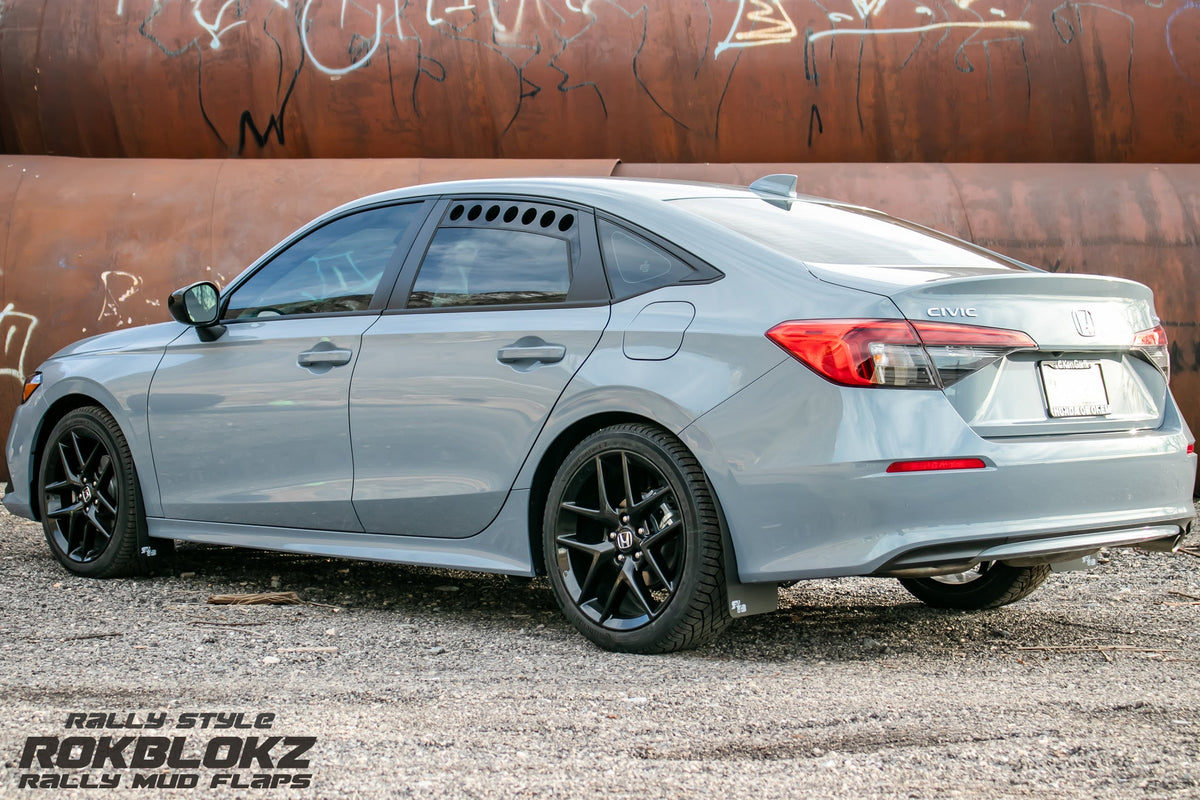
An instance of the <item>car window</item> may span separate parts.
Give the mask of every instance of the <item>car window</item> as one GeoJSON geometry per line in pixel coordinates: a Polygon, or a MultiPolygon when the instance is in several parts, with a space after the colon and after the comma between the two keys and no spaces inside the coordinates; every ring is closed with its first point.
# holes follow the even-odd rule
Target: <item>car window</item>
{"type": "Polygon", "coordinates": [[[675,200],[671,202],[782,253],[817,266],[844,271],[865,267],[901,268],[912,267],[953,267],[974,274],[982,272],[1006,272],[1020,269],[970,245],[874,211],[852,207],[833,207],[820,203],[799,201],[778,203],[752,198],[695,198],[675,200]]]}
{"type": "Polygon", "coordinates": [[[337,219],[311,232],[277,255],[235,290],[227,304],[223,319],[260,318],[286,315],[361,311],[368,308],[382,276],[398,244],[413,225],[419,224],[421,204],[407,204],[368,210],[337,219]]]}
{"type": "Polygon", "coordinates": [[[694,279],[698,276],[697,271],[680,259],[644,238],[609,222],[600,220],[597,227],[600,236],[602,253],[614,299],[621,300],[656,288],[694,279]]]}
{"type": "Polygon", "coordinates": [[[451,306],[477,306],[556,303],[565,301],[571,284],[570,244],[565,239],[526,231],[498,228],[445,227],[437,231],[423,260],[407,304],[407,308],[435,308],[451,306]]]}

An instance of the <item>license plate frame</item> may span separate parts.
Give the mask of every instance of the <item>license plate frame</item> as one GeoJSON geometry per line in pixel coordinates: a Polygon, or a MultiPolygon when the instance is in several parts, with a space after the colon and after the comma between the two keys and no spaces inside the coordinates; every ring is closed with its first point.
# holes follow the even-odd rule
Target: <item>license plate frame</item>
{"type": "Polygon", "coordinates": [[[1043,394],[1050,417],[1056,418],[1102,417],[1111,413],[1111,406],[1100,362],[1095,360],[1064,359],[1038,362],[1042,380],[1043,394]]]}

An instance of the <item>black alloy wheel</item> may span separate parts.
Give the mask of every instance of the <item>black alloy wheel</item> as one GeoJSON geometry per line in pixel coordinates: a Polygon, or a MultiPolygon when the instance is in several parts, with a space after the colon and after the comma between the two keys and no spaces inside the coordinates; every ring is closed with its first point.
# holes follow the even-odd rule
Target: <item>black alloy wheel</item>
{"type": "Polygon", "coordinates": [[[724,608],[724,579],[720,525],[711,490],[696,460],[677,439],[650,425],[630,424],[605,428],[584,440],[568,456],[550,490],[544,525],[546,564],[555,594],[565,614],[585,636],[606,649],[633,652],[664,652],[694,646],[721,631],[730,619],[724,608]]]}
{"type": "Polygon", "coordinates": [[[88,577],[115,577],[137,572],[136,554],[138,526],[143,524],[140,497],[132,458],[126,441],[114,419],[100,407],[86,407],[69,412],[53,429],[41,454],[39,482],[43,528],[52,552],[58,561],[71,572],[88,577]]]}
{"type": "Polygon", "coordinates": [[[927,578],[900,579],[900,583],[914,596],[928,605],[939,608],[966,610],[979,610],[999,607],[1027,597],[1046,580],[1051,571],[1048,565],[1017,567],[998,562],[984,562],[964,572],[927,578]]]}

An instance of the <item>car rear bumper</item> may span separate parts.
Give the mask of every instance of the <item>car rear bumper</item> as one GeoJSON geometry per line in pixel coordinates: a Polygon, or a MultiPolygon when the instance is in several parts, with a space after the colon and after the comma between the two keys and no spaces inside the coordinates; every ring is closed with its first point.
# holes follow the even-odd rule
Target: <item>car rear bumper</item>
{"type": "Polygon", "coordinates": [[[1191,435],[1170,399],[1160,428],[1116,433],[984,439],[969,427],[941,392],[842,388],[828,383],[799,365],[785,363],[681,433],[703,464],[725,513],[741,582],[750,583],[839,576],[895,574],[899,570],[942,570],[986,560],[1063,561],[1102,547],[1127,546],[1172,539],[1183,533],[1193,518],[1192,493],[1197,459],[1186,451],[1191,435]],[[889,474],[887,466],[906,459],[981,459],[985,468],[889,474]]]}

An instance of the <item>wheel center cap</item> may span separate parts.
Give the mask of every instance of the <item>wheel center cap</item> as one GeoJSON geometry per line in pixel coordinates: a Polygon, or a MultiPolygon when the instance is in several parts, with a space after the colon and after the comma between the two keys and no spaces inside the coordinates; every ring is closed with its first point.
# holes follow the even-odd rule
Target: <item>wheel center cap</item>
{"type": "Polygon", "coordinates": [[[635,540],[635,535],[632,529],[625,527],[618,529],[615,542],[618,549],[623,552],[629,552],[634,548],[635,540]]]}
{"type": "Polygon", "coordinates": [[[82,489],[81,494],[81,498],[82,502],[86,503],[90,503],[93,497],[92,488],[88,485],[85,484],[82,489]]]}

